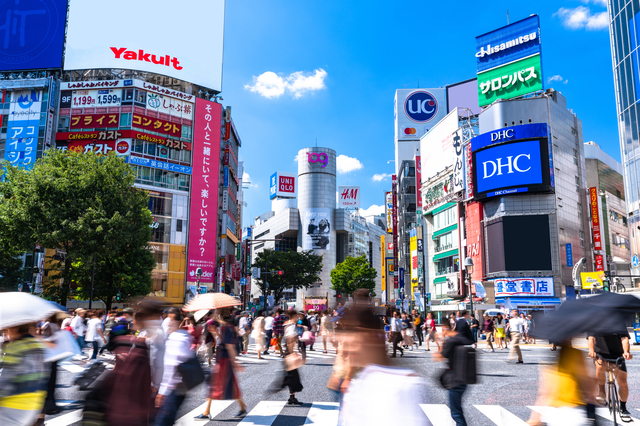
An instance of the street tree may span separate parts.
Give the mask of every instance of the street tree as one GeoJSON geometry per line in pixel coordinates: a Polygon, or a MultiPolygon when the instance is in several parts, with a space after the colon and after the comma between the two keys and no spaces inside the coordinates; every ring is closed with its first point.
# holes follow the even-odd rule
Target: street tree
{"type": "Polygon", "coordinates": [[[19,285],[24,281],[25,273],[23,266],[23,261],[16,253],[0,250],[0,292],[7,291],[16,291],[19,285]]]}
{"type": "Polygon", "coordinates": [[[266,295],[273,295],[276,302],[282,297],[282,292],[286,289],[291,288],[295,291],[300,288],[308,288],[319,281],[319,273],[322,269],[322,256],[316,254],[311,250],[298,252],[294,250],[284,251],[277,251],[270,249],[266,249],[256,255],[256,260],[251,266],[261,268],[262,273],[260,279],[257,280],[257,284],[260,289],[266,295]],[[273,274],[264,274],[264,272],[277,271],[283,271],[283,275],[273,274]],[[265,289],[267,281],[270,286],[265,289]]]}
{"type": "Polygon", "coordinates": [[[358,257],[348,257],[342,262],[338,264],[330,273],[332,285],[332,290],[338,291],[347,296],[351,296],[357,289],[364,288],[370,290],[372,296],[375,296],[375,280],[378,272],[370,266],[366,256],[363,255],[358,257]]]}
{"type": "MultiPolygon", "coordinates": [[[[0,183],[0,247],[8,247],[15,251],[29,251],[36,244],[53,249],[59,249],[65,256],[61,259],[52,261],[52,266],[44,285],[44,295],[65,305],[75,286],[85,287],[85,283],[74,283],[74,263],[95,258],[97,264],[110,264],[116,269],[122,265],[117,262],[108,263],[108,259],[120,259],[138,249],[146,247],[151,237],[152,216],[148,208],[148,194],[144,191],[134,188],[135,171],[123,158],[111,153],[107,155],[50,150],[30,170],[20,169],[4,163],[3,179],[0,183]]],[[[147,266],[140,273],[150,275],[152,268],[147,266]]],[[[139,291],[146,290],[146,286],[141,286],[139,291]]]]}

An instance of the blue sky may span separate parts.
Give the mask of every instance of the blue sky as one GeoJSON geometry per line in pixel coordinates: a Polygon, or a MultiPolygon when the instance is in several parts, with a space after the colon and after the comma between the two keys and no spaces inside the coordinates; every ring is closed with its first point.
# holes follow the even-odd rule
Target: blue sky
{"type": "Polygon", "coordinates": [[[356,184],[362,187],[362,207],[382,206],[383,191],[390,189],[390,179],[374,180],[374,175],[393,174],[394,142],[393,100],[396,89],[406,87],[438,87],[475,77],[475,37],[507,24],[507,8],[512,22],[536,13],[540,15],[544,70],[546,85],[563,93],[568,104],[582,121],[585,142],[593,140],[616,159],[620,159],[610,47],[605,0],[453,2],[422,1],[254,0],[227,0],[226,12],[222,104],[232,106],[232,114],[243,143],[240,155],[253,184],[245,193],[244,227],[255,217],[270,209],[268,178],[274,171],[297,172],[295,157],[299,149],[316,145],[329,147],[350,158],[338,163],[347,173],[338,173],[338,184],[356,184]]]}

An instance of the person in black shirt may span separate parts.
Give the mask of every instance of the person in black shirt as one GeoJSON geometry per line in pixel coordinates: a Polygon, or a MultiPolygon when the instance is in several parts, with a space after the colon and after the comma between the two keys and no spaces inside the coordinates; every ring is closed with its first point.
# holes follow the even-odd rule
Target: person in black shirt
{"type": "Polygon", "coordinates": [[[470,314],[471,319],[469,320],[470,328],[471,330],[474,343],[474,348],[477,348],[478,337],[478,333],[480,329],[480,324],[473,313],[470,314]]]}
{"type": "Polygon", "coordinates": [[[472,343],[470,338],[471,332],[469,326],[464,317],[467,311],[462,311],[460,319],[457,320],[455,329],[445,330],[444,332],[446,336],[441,352],[436,358],[442,357],[447,359],[449,367],[441,379],[441,382],[449,392],[449,404],[452,418],[455,422],[457,426],[467,426],[462,407],[462,397],[468,385],[460,381],[459,373],[456,369],[457,362],[456,361],[456,347],[467,345],[472,343]]]}
{"type": "Polygon", "coordinates": [[[626,328],[622,328],[618,333],[604,334],[588,334],[589,356],[595,361],[596,371],[596,377],[598,384],[599,394],[596,398],[596,401],[602,404],[605,399],[605,373],[606,367],[613,365],[618,358],[624,358],[617,365],[615,372],[620,402],[620,416],[621,420],[628,422],[632,421],[630,412],[627,409],[626,404],[629,393],[627,378],[626,360],[631,360],[633,356],[630,352],[630,337],[626,328]]]}

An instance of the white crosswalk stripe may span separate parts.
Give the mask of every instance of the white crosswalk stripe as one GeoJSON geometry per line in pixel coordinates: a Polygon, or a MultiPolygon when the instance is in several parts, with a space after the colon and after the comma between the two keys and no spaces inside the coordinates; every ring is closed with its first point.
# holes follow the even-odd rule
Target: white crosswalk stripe
{"type": "MultiPolygon", "coordinates": [[[[224,420],[228,425],[247,426],[278,426],[287,417],[286,401],[261,401],[253,408],[243,420],[224,420]],[[277,422],[279,415],[284,417],[277,422]]],[[[468,419],[474,410],[478,410],[475,415],[479,413],[484,416],[484,420],[476,424],[502,426],[526,426],[526,421],[513,413],[507,408],[496,405],[468,405],[464,404],[463,408],[468,419]]],[[[337,402],[312,402],[305,419],[304,425],[322,426],[336,426],[338,422],[339,406],[337,402]]],[[[445,404],[419,404],[432,426],[455,426],[449,407],[445,404]]],[[[78,409],[65,412],[53,418],[46,417],[45,426],[70,426],[80,421],[82,417],[82,409],[78,409]]],[[[184,426],[211,425],[211,422],[194,420],[194,417],[204,412],[206,404],[201,404],[178,419],[174,426],[184,426]]],[[[234,401],[212,401],[210,412],[213,424],[217,424],[215,419],[224,411],[234,404],[234,401]]],[[[528,406],[529,409],[554,418],[567,413],[552,407],[528,406]]],[[[596,414],[600,417],[612,421],[607,408],[596,408],[596,414]]],[[[78,402],[76,401],[57,402],[63,407],[78,402]]],[[[634,423],[638,424],[640,420],[633,418],[634,423]]],[[[575,417],[575,413],[568,412],[569,415],[575,417]]],[[[295,416],[300,416],[298,411],[295,416]]],[[[569,421],[567,425],[573,424],[569,421]]]]}

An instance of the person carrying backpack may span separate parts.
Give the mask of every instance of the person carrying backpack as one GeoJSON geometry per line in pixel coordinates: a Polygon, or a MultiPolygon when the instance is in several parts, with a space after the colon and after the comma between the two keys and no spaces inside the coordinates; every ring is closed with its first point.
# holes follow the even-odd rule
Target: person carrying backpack
{"type": "Polygon", "coordinates": [[[440,353],[440,358],[448,360],[448,368],[445,370],[440,379],[443,387],[448,390],[451,415],[457,426],[467,426],[466,420],[462,408],[462,398],[468,384],[475,384],[475,350],[468,345],[473,344],[473,340],[470,336],[469,326],[465,318],[467,311],[463,311],[460,319],[458,319],[454,330],[446,331],[447,338],[440,353]]]}

